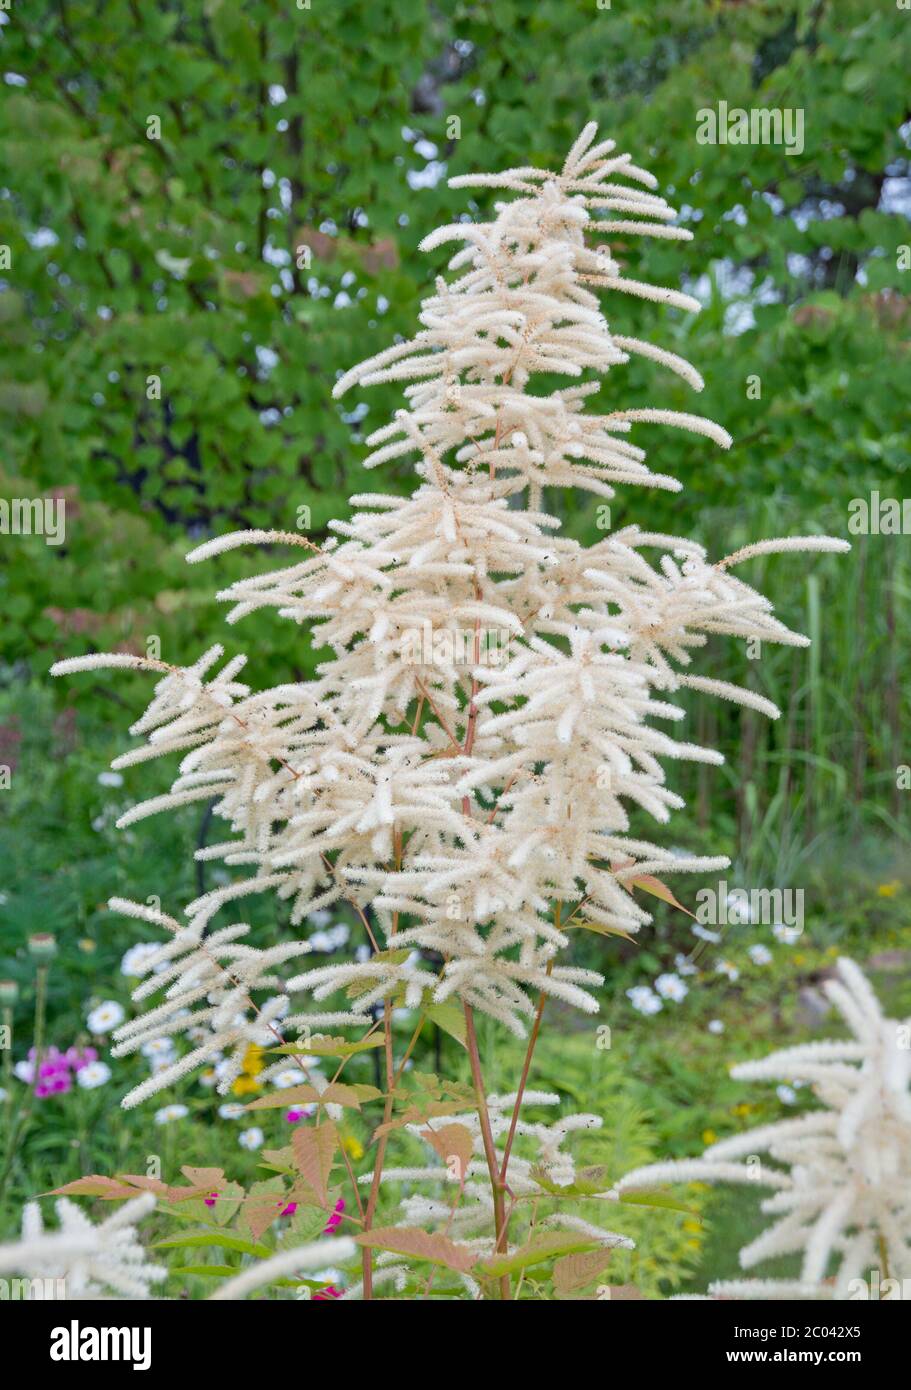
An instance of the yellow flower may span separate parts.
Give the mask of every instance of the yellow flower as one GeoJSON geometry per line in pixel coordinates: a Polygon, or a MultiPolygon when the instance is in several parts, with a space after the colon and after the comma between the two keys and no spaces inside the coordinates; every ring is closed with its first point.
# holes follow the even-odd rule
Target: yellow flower
{"type": "Polygon", "coordinates": [[[263,1055],[264,1049],[259,1045],[251,1043],[248,1047],[244,1057],[242,1070],[249,1076],[256,1076],[264,1069],[263,1055]]]}
{"type": "Polygon", "coordinates": [[[717,1140],[717,1135],[715,1131],[709,1128],[703,1131],[702,1136],[702,1140],[705,1145],[709,1145],[714,1144],[717,1140]]]}
{"type": "Polygon", "coordinates": [[[897,880],[878,885],[877,890],[878,895],[885,898],[890,898],[894,897],[901,887],[901,882],[897,880]]]}
{"type": "Polygon", "coordinates": [[[232,1091],[235,1095],[242,1095],[254,1093],[260,1089],[260,1084],[253,1076],[242,1074],[233,1082],[232,1091]]]}
{"type": "Polygon", "coordinates": [[[749,1103],[740,1103],[732,1108],[732,1113],[739,1117],[745,1117],[752,1113],[755,1107],[749,1103]]]}
{"type": "Polygon", "coordinates": [[[356,1161],[363,1157],[365,1151],[363,1146],[359,1140],[353,1135],[346,1135],[342,1141],[343,1147],[352,1159],[356,1161]]]}
{"type": "Polygon", "coordinates": [[[701,1222],[693,1218],[687,1218],[682,1224],[685,1231],[695,1234],[700,1234],[702,1229],[701,1222]]]}
{"type": "Polygon", "coordinates": [[[83,938],[78,941],[78,946],[81,951],[88,954],[93,953],[96,949],[96,944],[91,938],[83,938]]]}
{"type": "Polygon", "coordinates": [[[794,964],[799,967],[804,965],[806,962],[806,956],[802,954],[797,954],[792,958],[794,964]]]}
{"type": "Polygon", "coordinates": [[[691,1239],[686,1242],[686,1247],[693,1250],[697,1251],[701,1248],[699,1240],[691,1239]]]}

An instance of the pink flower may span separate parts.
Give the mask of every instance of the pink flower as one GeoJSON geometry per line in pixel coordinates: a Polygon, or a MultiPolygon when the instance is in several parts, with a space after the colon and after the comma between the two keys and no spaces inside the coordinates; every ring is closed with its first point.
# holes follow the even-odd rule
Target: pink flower
{"type": "Polygon", "coordinates": [[[342,1218],[342,1214],[345,1208],[345,1201],[341,1197],[336,1204],[333,1212],[330,1216],[322,1234],[330,1234],[336,1230],[340,1223],[342,1218]]]}
{"type": "Polygon", "coordinates": [[[217,1197],[217,1192],[213,1192],[208,1197],[204,1199],[204,1204],[209,1207],[212,1207],[216,1205],[217,1197]]]}
{"type": "Polygon", "coordinates": [[[313,1294],[312,1301],[327,1301],[341,1297],[342,1291],[331,1284],[327,1284],[320,1292],[313,1294]]]}
{"type": "Polygon", "coordinates": [[[285,1117],[286,1121],[290,1123],[296,1123],[302,1119],[308,1117],[314,1113],[314,1107],[293,1107],[286,1112],[285,1117]]]}
{"type": "Polygon", "coordinates": [[[35,1087],[34,1093],[37,1098],[42,1099],[55,1094],[65,1093],[71,1089],[72,1083],[70,1076],[67,1072],[51,1073],[50,1078],[38,1082],[35,1087]]]}
{"type": "Polygon", "coordinates": [[[92,1047],[87,1047],[81,1050],[75,1047],[70,1047],[65,1054],[65,1059],[68,1065],[78,1072],[85,1066],[98,1059],[98,1051],[92,1047]]]}
{"type": "Polygon", "coordinates": [[[297,1203],[292,1201],[282,1209],[281,1215],[294,1215],[297,1209],[297,1203]]]}
{"type": "Polygon", "coordinates": [[[81,1048],[71,1047],[64,1053],[55,1046],[51,1046],[43,1053],[40,1066],[35,1077],[36,1053],[34,1047],[29,1050],[27,1062],[17,1064],[16,1074],[28,1084],[34,1083],[34,1093],[37,1098],[43,1099],[55,1094],[63,1094],[72,1089],[72,1072],[77,1072],[90,1063],[97,1061],[98,1053],[94,1047],[81,1048]]]}

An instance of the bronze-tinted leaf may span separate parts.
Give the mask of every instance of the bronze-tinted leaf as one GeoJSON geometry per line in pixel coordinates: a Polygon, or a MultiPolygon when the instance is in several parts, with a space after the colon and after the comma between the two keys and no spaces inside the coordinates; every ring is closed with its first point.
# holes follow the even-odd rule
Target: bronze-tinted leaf
{"type": "Polygon", "coordinates": [[[407,1255],[462,1272],[470,1270],[477,1260],[474,1252],[439,1233],[432,1234],[418,1228],[389,1227],[375,1229],[356,1235],[355,1240],[362,1245],[407,1255]]]}
{"type": "Polygon", "coordinates": [[[454,1159],[457,1165],[456,1176],[459,1182],[463,1182],[473,1153],[473,1138],[471,1133],[463,1124],[449,1124],[436,1129],[429,1127],[422,1130],[421,1134],[450,1169],[454,1159]]]}
{"type": "Polygon", "coordinates": [[[323,1121],[319,1126],[302,1126],[296,1129],[292,1137],[292,1147],[298,1172],[304,1180],[313,1190],[323,1205],[327,1204],[327,1184],[339,1141],[337,1127],[330,1121],[323,1121]]]}
{"type": "Polygon", "coordinates": [[[554,1286],[558,1294],[565,1296],[585,1287],[603,1270],[610,1261],[611,1250],[604,1248],[591,1251],[574,1253],[557,1259],[553,1269],[553,1278],[554,1286]]]}
{"type": "Polygon", "coordinates": [[[123,1182],[100,1175],[88,1175],[50,1191],[47,1195],[72,1195],[98,1197],[107,1200],[116,1200],[136,1196],[136,1190],[123,1182]]]}

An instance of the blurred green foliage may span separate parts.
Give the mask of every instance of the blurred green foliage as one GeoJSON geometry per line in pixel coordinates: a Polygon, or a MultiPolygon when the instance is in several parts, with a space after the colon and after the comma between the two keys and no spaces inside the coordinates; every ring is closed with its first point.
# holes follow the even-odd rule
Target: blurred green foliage
{"type": "MultiPolygon", "coordinates": [[[[329,393],[338,372],[414,327],[420,299],[443,260],[418,253],[419,239],[439,223],[482,211],[440,175],[530,162],[554,166],[590,117],[654,172],[697,240],[630,246],[627,259],[636,278],[694,286],[707,307],[698,318],[621,297],[605,305],[612,324],[686,353],[708,379],[698,409],[725,424],[737,441],[729,456],[694,436],[638,425],[636,439],[687,486],[682,498],[625,489],[611,508],[614,527],[632,520],[697,536],[719,553],[764,534],[847,531],[848,502],[874,488],[900,498],[908,468],[904,431],[909,368],[907,72],[911,51],[911,14],[859,0],[636,0],[603,7],[592,0],[375,0],[164,1],[151,8],[129,0],[35,0],[3,11],[3,139],[0,143],[0,291],[0,407],[8,440],[0,464],[2,496],[63,495],[68,507],[66,544],[0,537],[0,659],[7,678],[42,677],[52,657],[113,645],[141,651],[156,637],[167,660],[191,660],[216,631],[215,582],[250,570],[257,558],[236,553],[195,571],[181,563],[191,539],[241,526],[305,527],[317,542],[365,481],[363,440],[399,403],[388,386],[336,406],[329,393]],[[803,112],[803,147],[698,143],[699,113],[719,104],[803,112]]],[[[747,774],[712,784],[722,835],[734,844],[810,834],[829,818],[864,807],[894,830],[905,818],[893,771],[904,758],[909,698],[896,669],[909,637],[902,538],[869,537],[846,562],[777,559],[749,566],[789,622],[826,635],[816,658],[785,650],[752,663],[726,643],[705,658],[714,675],[736,680],[746,669],[787,711],[776,733],[731,707],[693,715],[694,730],[730,752],[748,742],[747,774]]],[[[690,388],[640,359],[605,380],[595,409],[642,404],[694,409],[690,388]]],[[[314,655],[295,627],[265,618],[256,636],[253,675],[264,679],[312,670],[314,655]]],[[[600,516],[583,494],[545,499],[574,535],[596,539],[600,516]]],[[[81,721],[96,719],[108,679],[56,697],[78,701],[81,721]]],[[[681,784],[707,825],[708,784],[688,769],[681,784]]],[[[371,489],[411,486],[401,467],[371,479],[371,489]]]]}

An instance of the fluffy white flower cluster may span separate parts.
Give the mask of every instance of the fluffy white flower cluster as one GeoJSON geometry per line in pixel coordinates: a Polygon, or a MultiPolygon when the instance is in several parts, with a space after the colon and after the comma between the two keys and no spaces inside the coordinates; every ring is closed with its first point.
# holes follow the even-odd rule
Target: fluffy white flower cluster
{"type": "MultiPolygon", "coordinates": [[[[150,1263],[137,1235],[136,1225],[156,1207],[156,1197],[147,1193],[130,1200],[95,1226],[78,1206],[64,1197],[55,1202],[60,1230],[46,1233],[37,1201],[25,1204],[21,1241],[0,1246],[0,1274],[18,1274],[30,1280],[54,1280],[54,1291],[36,1295],[66,1300],[109,1299],[143,1300],[154,1297],[151,1286],[167,1278],[167,1268],[150,1263]]],[[[232,1278],[222,1282],[211,1298],[215,1300],[242,1299],[251,1291],[275,1279],[319,1267],[334,1260],[347,1260],[357,1251],[353,1241],[344,1237],[283,1249],[267,1259],[258,1260],[232,1278]]]]}
{"type": "Polygon", "coordinates": [[[28,1278],[60,1281],[53,1296],[69,1300],[106,1298],[145,1299],[151,1297],[151,1286],[165,1278],[168,1270],[149,1262],[138,1238],[135,1224],[156,1206],[156,1198],[149,1193],[130,1200],[95,1226],[78,1206],[66,1198],[59,1198],[55,1203],[59,1224],[59,1231],[45,1233],[39,1204],[31,1201],[25,1205],[21,1241],[0,1247],[0,1273],[18,1273],[28,1278]]]}
{"type": "MultiPolygon", "coordinates": [[[[207,1062],[219,1061],[219,1092],[226,1093],[243,1068],[244,1059],[251,1044],[269,1048],[285,1040],[277,1025],[288,1013],[289,1001],[275,968],[311,950],[307,942],[293,941],[260,950],[241,941],[250,932],[246,923],[224,927],[204,937],[198,921],[186,927],[156,909],[116,897],[109,902],[110,909],[164,928],[172,933],[170,940],[156,950],[145,952],[135,965],[136,972],[149,977],[132,992],[137,1003],[162,990],[164,1001],[116,1029],[114,1057],[150,1050],[163,1040],[190,1033],[198,1045],[178,1058],[168,1052],[147,1080],[129,1092],[122,1103],[128,1109],[207,1062]],[[260,1006],[253,1002],[253,992],[274,991],[260,1006]]],[[[338,1023],[337,1015],[307,1016],[307,1022],[338,1023]]],[[[369,1026],[369,1015],[360,1020],[369,1026]]],[[[342,1021],[351,1021],[347,1011],[342,1021]]]]}
{"type": "Polygon", "coordinates": [[[700,1159],[650,1165],[627,1174],[616,1186],[620,1193],[688,1180],[746,1183],[774,1189],[760,1209],[775,1219],[761,1235],[740,1251],[740,1265],[746,1270],[772,1257],[801,1252],[802,1264],[799,1280],[734,1280],[711,1284],[708,1293],[735,1298],[848,1298],[852,1283],[875,1266],[883,1278],[911,1279],[911,1022],[886,1019],[864,974],[853,961],[838,961],[838,978],[823,987],[850,1029],[854,1040],[816,1042],[784,1049],[756,1062],[735,1066],[730,1074],[742,1080],[785,1080],[809,1083],[823,1107],[713,1144],[700,1159]],[[763,1152],[775,1162],[760,1161],[763,1152]]]}
{"type": "Polygon", "coordinates": [[[726,431],[696,415],[653,409],[584,413],[601,375],[638,353],[701,389],[699,373],[672,352],[611,332],[596,292],[622,292],[694,312],[700,305],[685,294],[624,278],[610,247],[613,236],[689,239],[647,174],[588,125],[557,174],[526,168],[452,182],[513,193],[490,222],[460,222],[431,234],[424,249],[456,242],[450,272],[423,306],[419,334],[353,369],[335,388],[402,380],[408,407],[369,439],[371,464],[412,456],[419,483],[411,497],[361,496],[321,549],[297,534],[251,531],[205,543],[188,557],[195,562],[241,544],[279,543],[306,550],[304,558],[226,589],[231,622],[270,606],[292,621],[315,623],[315,642],[333,653],[311,680],[254,693],[237,679],[245,661],[214,647],[186,670],[136,656],[95,656],[58,663],[57,674],[107,665],[160,672],[152,705],[132,730],[149,742],[115,762],[116,769],[172,752],[183,758],[171,792],[129,810],[120,823],[211,797],[234,837],[198,852],[248,873],[187,905],[188,929],[176,925],[167,1004],[121,1039],[146,1039],[173,1018],[172,1007],[197,1002],[227,1045],[239,999],[212,978],[204,961],[215,951],[248,986],[293,948],[258,954],[232,945],[234,928],[202,942],[202,933],[223,904],[270,889],[289,902],[292,927],[342,897],[374,911],[384,946],[364,962],[318,968],[286,982],[320,1001],[347,987],[354,1024],[381,998],[416,1004],[455,996],[521,1034],[539,991],[593,1013],[600,974],[556,962],[568,941],[562,904],[583,904],[586,920],[610,932],[632,933],[651,919],[630,894],[637,874],[721,869],[727,860],[683,857],[630,834],[631,808],[664,823],[684,803],[665,782],[664,760],[720,761],[719,754],[676,740],[652,722],[680,720],[683,710],[659,697],[690,687],[777,714],[767,699],[689,671],[693,654],[714,634],[804,645],[772,615],[769,602],[729,573],[734,564],[775,550],[844,549],[846,543],[810,537],[761,543],[713,564],[695,543],[629,526],[587,548],[560,533],[560,521],[542,509],[546,489],[578,486],[609,499],[618,483],[678,489],[676,480],[651,472],[627,436],[635,422],[668,423],[728,446],[726,431]],[[569,387],[542,391],[552,373],[573,379],[569,387]]]}

